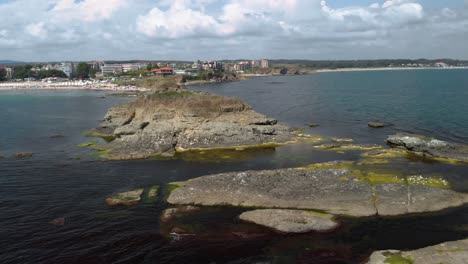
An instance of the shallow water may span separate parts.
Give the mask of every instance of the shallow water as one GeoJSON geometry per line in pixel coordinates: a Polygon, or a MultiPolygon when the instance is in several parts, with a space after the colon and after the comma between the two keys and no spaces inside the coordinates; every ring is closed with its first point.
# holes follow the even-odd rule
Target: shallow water
{"type": "MultiPolygon", "coordinates": [[[[0,263],[295,263],[360,263],[375,249],[413,249],[468,237],[468,208],[453,209],[430,215],[392,218],[340,219],[344,225],[335,232],[322,234],[285,235],[237,220],[237,216],[244,209],[228,208],[210,208],[188,215],[168,224],[162,224],[159,220],[160,213],[169,206],[164,202],[168,183],[220,172],[295,167],[317,162],[336,160],[358,160],[362,152],[356,151],[343,153],[315,150],[311,143],[264,150],[230,158],[197,160],[192,157],[172,160],[120,161],[112,162],[95,160],[88,149],[76,147],[80,143],[91,141],[80,133],[94,127],[104,115],[108,107],[128,99],[111,97],[99,92],[55,91],[0,92],[0,156],[0,165],[0,263]],[[142,203],[133,207],[108,207],[103,201],[114,193],[161,184],[157,203],[142,203]],[[168,234],[174,226],[185,229],[193,235],[176,236],[168,234]],[[35,152],[31,159],[15,159],[11,157],[18,152],[35,152]],[[63,226],[51,225],[49,221],[63,217],[65,221],[63,226]],[[56,134],[63,134],[64,138],[49,138],[56,134]]],[[[406,72],[332,73],[319,75],[260,78],[242,82],[191,87],[245,99],[259,111],[292,125],[306,129],[308,133],[355,138],[357,143],[382,143],[386,136],[400,130],[408,130],[460,142],[468,142],[466,101],[468,101],[466,71],[406,72]],[[371,118],[392,122],[393,126],[382,129],[369,129],[366,124],[371,118]],[[427,101],[431,90],[440,98],[443,93],[448,99],[427,101]],[[319,123],[321,127],[309,128],[303,125],[311,122],[319,123]],[[429,88],[419,87],[420,83],[440,84],[429,88]],[[372,86],[380,93],[367,94],[372,86]],[[436,89],[444,83],[451,83],[442,90],[436,89]],[[397,87],[405,87],[404,92],[396,92],[397,87]]],[[[399,171],[403,168],[407,174],[436,174],[445,176],[457,191],[468,191],[467,167],[411,160],[398,159],[393,162],[375,168],[399,171]]]]}

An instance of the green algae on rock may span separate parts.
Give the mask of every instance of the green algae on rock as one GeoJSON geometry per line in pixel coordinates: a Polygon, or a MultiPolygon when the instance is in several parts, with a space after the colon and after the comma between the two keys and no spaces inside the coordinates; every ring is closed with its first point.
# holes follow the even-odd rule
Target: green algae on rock
{"type": "Polygon", "coordinates": [[[324,167],[320,169],[285,169],[262,171],[235,172],[206,176],[182,182],[179,187],[170,194],[167,200],[170,204],[187,205],[191,204],[211,206],[220,205],[228,205],[246,207],[285,209],[318,210],[333,214],[355,216],[388,215],[399,215],[411,213],[419,213],[439,211],[448,208],[461,206],[468,202],[468,194],[460,193],[451,190],[413,184],[420,184],[419,182],[408,184],[406,178],[396,175],[357,171],[339,168],[332,169],[324,167]]]}
{"type": "Polygon", "coordinates": [[[325,145],[314,146],[314,148],[318,149],[334,151],[340,152],[338,151],[352,151],[354,150],[363,151],[376,150],[381,149],[384,147],[377,145],[360,145],[350,144],[346,145],[338,144],[323,144],[325,145]]]}
{"type": "Polygon", "coordinates": [[[107,142],[110,142],[116,139],[117,138],[116,136],[111,134],[107,134],[95,131],[91,130],[93,131],[87,131],[83,132],[83,136],[84,135],[88,137],[98,137],[103,139],[107,142]]]}
{"type": "Polygon", "coordinates": [[[127,206],[134,205],[140,202],[144,189],[136,189],[136,190],[119,193],[116,195],[112,197],[106,199],[105,201],[107,205],[114,206],[122,205],[127,206]]]}
{"type": "Polygon", "coordinates": [[[159,185],[154,185],[150,187],[146,194],[145,201],[147,203],[154,203],[157,199],[157,197],[159,189],[159,185]]]}
{"type": "MultiPolygon", "coordinates": [[[[240,149],[276,146],[297,142],[300,137],[294,134],[289,127],[279,124],[277,120],[269,118],[256,112],[248,105],[238,99],[225,97],[199,92],[189,91],[180,87],[175,87],[171,90],[159,91],[138,97],[135,101],[116,106],[110,109],[100,127],[94,130],[101,136],[100,131],[104,131],[104,134],[116,138],[105,145],[105,149],[112,149],[105,157],[114,160],[137,159],[144,159],[160,155],[173,156],[177,153],[190,150],[201,151],[222,148],[240,149]]],[[[304,141],[309,138],[304,136],[304,141]]]]}
{"type": "Polygon", "coordinates": [[[377,251],[372,254],[367,264],[439,264],[443,263],[452,264],[467,264],[466,260],[468,259],[468,239],[442,243],[441,244],[424,248],[411,251],[386,250],[382,251],[377,251]]]}
{"type": "Polygon", "coordinates": [[[424,157],[430,158],[437,159],[441,161],[446,161],[461,162],[468,163],[468,146],[466,145],[446,142],[429,137],[418,135],[404,133],[400,133],[393,136],[388,137],[386,141],[389,145],[402,148],[414,153],[420,154],[424,157]]]}

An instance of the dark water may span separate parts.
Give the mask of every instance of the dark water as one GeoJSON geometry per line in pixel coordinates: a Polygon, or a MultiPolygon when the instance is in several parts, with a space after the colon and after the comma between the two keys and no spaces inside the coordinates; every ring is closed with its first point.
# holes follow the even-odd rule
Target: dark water
{"type": "MultiPolygon", "coordinates": [[[[80,133],[97,125],[109,106],[127,100],[92,92],[0,92],[0,155],[6,157],[0,161],[0,263],[360,263],[375,249],[413,249],[468,237],[468,208],[453,209],[431,215],[390,218],[340,219],[343,227],[332,233],[314,233],[299,235],[282,235],[254,225],[241,222],[236,218],[243,209],[227,208],[210,208],[188,215],[168,224],[162,224],[159,219],[161,212],[169,206],[163,201],[167,192],[167,183],[225,171],[292,167],[311,163],[341,159],[358,159],[360,152],[338,153],[314,150],[307,144],[290,146],[246,154],[239,159],[212,162],[187,159],[107,162],[94,159],[91,151],[76,146],[90,140],[80,133]],[[104,199],[118,192],[161,184],[157,203],[142,203],[136,206],[111,208],[104,204],[104,199]],[[189,230],[194,235],[170,236],[170,230],[175,226],[189,230]],[[16,152],[34,152],[33,158],[20,160],[12,157],[16,152]],[[64,217],[64,226],[48,224],[51,220],[64,217]],[[49,138],[60,133],[64,138],[49,138]]],[[[467,98],[467,71],[437,71],[433,72],[393,72],[326,74],[309,76],[261,78],[243,82],[192,87],[245,99],[259,111],[279,119],[293,126],[302,127],[313,133],[354,138],[359,143],[373,142],[381,144],[387,135],[399,130],[409,130],[461,142],[468,142],[467,98]],[[382,119],[395,125],[381,130],[368,129],[366,125],[370,119],[382,119]],[[319,128],[305,128],[304,124],[312,122],[319,123],[319,128]]],[[[468,191],[467,167],[425,162],[415,160],[391,165],[413,173],[434,173],[444,175],[458,191],[468,191]]]]}

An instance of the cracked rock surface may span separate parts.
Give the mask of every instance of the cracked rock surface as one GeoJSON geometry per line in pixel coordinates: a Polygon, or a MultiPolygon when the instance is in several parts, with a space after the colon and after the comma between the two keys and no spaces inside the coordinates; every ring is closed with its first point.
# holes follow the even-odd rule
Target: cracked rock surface
{"type": "Polygon", "coordinates": [[[468,202],[468,194],[460,193],[451,190],[434,188],[424,186],[400,184],[373,184],[353,178],[352,171],[345,169],[302,170],[294,169],[280,169],[274,170],[235,172],[224,173],[197,178],[180,183],[180,187],[173,191],[167,201],[172,204],[192,204],[210,206],[225,205],[248,207],[319,210],[332,214],[354,216],[359,217],[377,215],[397,215],[438,211],[447,208],[461,206],[468,202]]]}
{"type": "Polygon", "coordinates": [[[443,243],[438,245],[412,251],[407,251],[387,250],[374,252],[371,256],[368,264],[385,264],[389,263],[416,264],[438,264],[442,263],[459,264],[468,264],[468,239],[443,243]]]}

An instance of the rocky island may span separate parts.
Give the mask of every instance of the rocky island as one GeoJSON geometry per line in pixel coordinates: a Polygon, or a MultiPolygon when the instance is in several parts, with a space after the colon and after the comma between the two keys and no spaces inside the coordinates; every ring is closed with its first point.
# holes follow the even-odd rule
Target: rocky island
{"type": "Polygon", "coordinates": [[[294,141],[298,138],[289,127],[279,124],[276,120],[255,112],[250,106],[239,99],[231,98],[200,92],[191,91],[182,86],[173,84],[145,95],[141,95],[134,101],[112,107],[108,112],[100,126],[89,133],[89,135],[103,137],[108,142],[97,147],[104,158],[115,160],[132,159],[143,159],[155,156],[171,156],[178,152],[193,150],[226,148],[239,149],[252,147],[273,146],[279,145],[294,141]]]}

